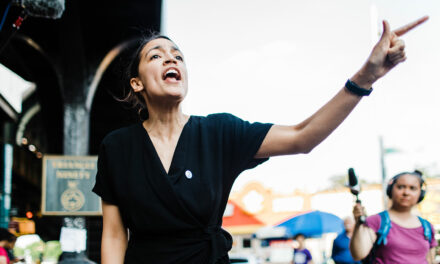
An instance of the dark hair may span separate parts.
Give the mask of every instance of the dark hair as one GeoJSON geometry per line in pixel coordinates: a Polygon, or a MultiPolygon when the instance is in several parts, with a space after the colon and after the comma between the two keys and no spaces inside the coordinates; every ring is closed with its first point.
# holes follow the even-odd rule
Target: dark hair
{"type": "Polygon", "coordinates": [[[413,171],[415,172],[403,172],[399,173],[393,177],[392,178],[389,182],[387,186],[386,191],[387,196],[391,199],[392,197],[392,191],[393,187],[399,178],[404,175],[412,175],[418,177],[420,184],[421,192],[419,197],[417,203],[421,202],[424,198],[426,194],[426,189],[422,187],[425,183],[425,182],[423,178],[423,174],[421,171],[417,170],[413,171]]]}
{"type": "Polygon", "coordinates": [[[9,233],[9,238],[6,240],[9,242],[15,242],[17,240],[17,236],[14,234],[13,233],[9,233]]]}
{"type": "Polygon", "coordinates": [[[301,233],[296,234],[293,238],[296,240],[298,237],[303,236],[301,237],[305,238],[305,235],[301,233]]]}
{"type": "Polygon", "coordinates": [[[143,36],[137,40],[137,47],[135,51],[132,55],[130,61],[127,68],[125,72],[124,85],[125,92],[123,98],[118,101],[127,103],[137,110],[138,113],[141,120],[147,120],[149,117],[148,109],[145,101],[141,94],[134,92],[131,86],[130,81],[131,79],[139,76],[139,65],[141,58],[141,53],[143,49],[150,41],[161,38],[173,41],[168,37],[154,32],[149,34],[149,36],[143,36]]]}
{"type": "Polygon", "coordinates": [[[9,242],[12,242],[16,240],[16,236],[10,232],[6,229],[4,228],[0,228],[0,241],[4,241],[5,240],[9,242]]]}

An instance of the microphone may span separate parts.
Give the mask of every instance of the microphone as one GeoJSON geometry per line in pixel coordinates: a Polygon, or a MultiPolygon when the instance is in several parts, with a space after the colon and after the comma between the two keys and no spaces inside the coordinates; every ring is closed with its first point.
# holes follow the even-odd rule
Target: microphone
{"type": "Polygon", "coordinates": [[[348,185],[352,194],[356,195],[356,197],[357,197],[360,191],[360,185],[359,187],[357,176],[356,176],[353,168],[349,168],[348,173],[348,179],[349,181],[348,185]]]}
{"type": "Polygon", "coordinates": [[[20,28],[20,27],[27,16],[40,17],[42,18],[57,19],[61,17],[65,7],[65,0],[12,0],[11,4],[17,5],[23,8],[21,14],[17,17],[12,25],[10,32],[7,36],[0,41],[0,55],[14,36],[20,28]]]}
{"type": "MultiPolygon", "coordinates": [[[[348,187],[349,187],[352,194],[356,196],[356,203],[361,203],[361,202],[358,197],[358,196],[360,192],[360,187],[357,176],[356,175],[353,168],[349,168],[348,171],[348,187]]],[[[360,223],[364,223],[365,221],[365,217],[363,214],[361,217],[360,215],[359,221],[360,223]]]]}
{"type": "Polygon", "coordinates": [[[59,19],[62,15],[65,8],[65,0],[13,0],[12,4],[21,6],[25,10],[27,15],[35,17],[47,18],[52,19],[59,19]]]}

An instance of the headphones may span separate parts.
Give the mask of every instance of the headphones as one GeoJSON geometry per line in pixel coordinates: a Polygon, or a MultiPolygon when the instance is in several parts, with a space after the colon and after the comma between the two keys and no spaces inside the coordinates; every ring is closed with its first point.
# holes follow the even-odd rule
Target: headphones
{"type": "Polygon", "coordinates": [[[389,181],[387,186],[386,191],[387,196],[391,199],[392,197],[392,190],[394,185],[398,179],[402,176],[407,174],[412,175],[419,177],[420,181],[421,192],[419,197],[417,203],[420,203],[424,198],[426,194],[426,185],[424,180],[422,176],[423,175],[421,171],[416,170],[413,172],[403,172],[396,175],[389,181]]]}

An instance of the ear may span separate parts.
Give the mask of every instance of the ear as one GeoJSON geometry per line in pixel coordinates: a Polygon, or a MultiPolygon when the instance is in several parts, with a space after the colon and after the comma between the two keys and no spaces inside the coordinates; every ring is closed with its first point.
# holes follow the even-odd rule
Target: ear
{"type": "Polygon", "coordinates": [[[134,91],[135,92],[139,92],[143,90],[144,88],[144,87],[140,79],[136,77],[137,78],[131,78],[130,80],[130,84],[132,88],[134,91]]]}

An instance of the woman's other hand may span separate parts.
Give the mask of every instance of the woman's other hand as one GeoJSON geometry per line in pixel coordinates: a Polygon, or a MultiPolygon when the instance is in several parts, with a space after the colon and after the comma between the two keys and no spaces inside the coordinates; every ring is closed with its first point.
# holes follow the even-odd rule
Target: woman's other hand
{"type": "Polygon", "coordinates": [[[351,80],[363,88],[368,89],[372,86],[373,83],[382,77],[398,64],[406,60],[405,47],[403,40],[399,38],[408,32],[429,19],[428,15],[414,21],[391,32],[388,22],[384,20],[383,23],[383,32],[381,37],[377,44],[374,47],[366,62],[361,69],[351,80]]]}

